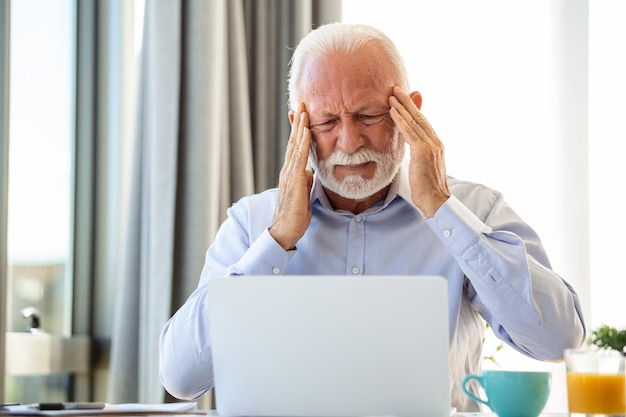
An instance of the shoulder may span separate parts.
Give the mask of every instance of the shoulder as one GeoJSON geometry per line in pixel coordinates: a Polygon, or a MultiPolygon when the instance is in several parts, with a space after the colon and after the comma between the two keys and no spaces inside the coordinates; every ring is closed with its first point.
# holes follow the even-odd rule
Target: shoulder
{"type": "Polygon", "coordinates": [[[249,195],[242,197],[231,205],[228,209],[228,216],[239,216],[244,214],[248,216],[256,213],[273,212],[276,205],[278,194],[278,188],[272,188],[259,193],[249,195]]]}
{"type": "Polygon", "coordinates": [[[248,195],[241,198],[232,204],[226,211],[227,216],[221,227],[230,232],[234,234],[233,230],[244,230],[247,235],[256,238],[270,225],[272,220],[277,201],[278,191],[274,189],[270,189],[260,193],[248,195]]]}
{"type": "Polygon", "coordinates": [[[234,201],[233,206],[244,204],[265,204],[276,201],[278,193],[278,188],[271,188],[256,194],[252,194],[239,198],[235,203],[234,201]]]}
{"type": "Polygon", "coordinates": [[[461,197],[470,198],[477,195],[483,197],[490,195],[497,196],[501,196],[500,192],[484,184],[455,178],[448,175],[448,183],[450,190],[457,198],[461,197]]]}
{"type": "Polygon", "coordinates": [[[453,196],[455,197],[476,214],[487,214],[495,205],[503,200],[502,194],[498,191],[486,185],[480,183],[462,180],[452,177],[448,177],[448,185],[453,196]]]}

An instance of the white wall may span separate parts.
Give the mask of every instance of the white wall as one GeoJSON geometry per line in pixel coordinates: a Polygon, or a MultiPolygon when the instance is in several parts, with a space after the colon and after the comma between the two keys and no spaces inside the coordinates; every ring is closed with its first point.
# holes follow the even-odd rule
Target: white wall
{"type": "MultiPolygon", "coordinates": [[[[618,327],[626,326],[626,276],[618,262],[624,245],[617,239],[626,234],[626,226],[620,217],[617,193],[626,175],[619,148],[626,140],[623,120],[626,113],[626,50],[625,3],[621,1],[567,0],[480,1],[452,0],[433,1],[425,0],[344,0],[344,22],[372,24],[383,30],[396,44],[405,58],[412,87],[425,97],[422,110],[446,145],[447,172],[454,176],[487,184],[503,192],[507,201],[541,236],[555,270],[575,286],[580,295],[588,326],[593,329],[603,322],[618,327]],[[591,62],[587,66],[587,45],[591,62]]],[[[508,348],[496,354],[501,367],[511,369],[548,369],[553,371],[553,392],[545,411],[567,411],[563,364],[547,364],[528,359],[508,348]]]]}
{"type": "Polygon", "coordinates": [[[603,323],[618,327],[626,327],[626,272],[623,262],[626,245],[621,237],[626,236],[626,224],[623,220],[623,191],[626,178],[626,154],[623,150],[626,144],[626,30],[626,2],[619,0],[590,1],[590,84],[589,107],[590,132],[589,153],[590,158],[591,266],[591,324],[595,327],[603,323]]]}

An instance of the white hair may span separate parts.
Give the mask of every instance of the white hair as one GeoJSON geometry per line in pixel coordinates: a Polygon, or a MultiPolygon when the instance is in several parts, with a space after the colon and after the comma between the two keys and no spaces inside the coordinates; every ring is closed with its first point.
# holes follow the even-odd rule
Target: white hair
{"type": "Polygon", "coordinates": [[[309,32],[300,42],[295,50],[290,63],[288,82],[289,105],[291,110],[296,110],[299,103],[300,87],[299,83],[301,78],[305,62],[309,59],[334,53],[352,54],[370,42],[376,42],[380,49],[387,57],[398,84],[403,90],[408,91],[409,87],[408,77],[403,59],[393,42],[381,31],[371,26],[360,24],[332,23],[321,26],[309,32]]]}

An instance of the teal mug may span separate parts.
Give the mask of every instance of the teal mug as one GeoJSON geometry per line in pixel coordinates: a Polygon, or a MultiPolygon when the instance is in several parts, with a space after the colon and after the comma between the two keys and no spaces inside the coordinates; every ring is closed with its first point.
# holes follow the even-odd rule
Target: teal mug
{"type": "Polygon", "coordinates": [[[486,370],[480,375],[469,374],[462,380],[462,386],[464,393],[474,400],[486,405],[500,417],[538,417],[544,408],[550,393],[551,377],[551,372],[532,372],[516,371],[486,370]],[[471,380],[477,381],[484,390],[487,399],[480,398],[470,391],[468,385],[471,380]]]}

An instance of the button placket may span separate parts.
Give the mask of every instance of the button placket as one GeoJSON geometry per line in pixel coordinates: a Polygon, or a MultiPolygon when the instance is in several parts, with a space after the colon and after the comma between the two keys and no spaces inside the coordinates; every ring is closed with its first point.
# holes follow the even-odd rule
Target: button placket
{"type": "Polygon", "coordinates": [[[348,238],[347,246],[348,248],[346,262],[346,274],[359,275],[363,273],[365,250],[365,232],[366,216],[358,214],[353,217],[352,218],[349,226],[347,240],[348,238]]]}

